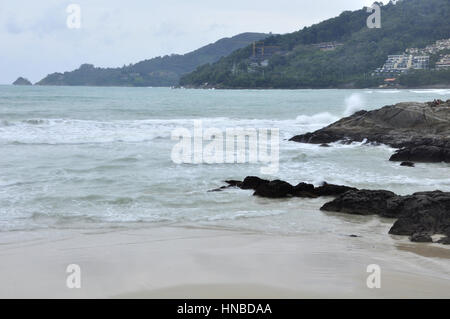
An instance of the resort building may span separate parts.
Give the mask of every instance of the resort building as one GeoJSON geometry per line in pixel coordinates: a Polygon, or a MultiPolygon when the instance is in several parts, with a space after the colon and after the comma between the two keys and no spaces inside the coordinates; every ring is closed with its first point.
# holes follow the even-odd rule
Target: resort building
{"type": "Polygon", "coordinates": [[[404,54],[400,55],[389,55],[387,60],[381,68],[377,68],[372,75],[387,74],[400,74],[412,69],[426,69],[429,67],[430,57],[427,55],[421,55],[404,54]]]}
{"type": "Polygon", "coordinates": [[[436,69],[450,69],[450,54],[446,54],[448,55],[443,55],[437,63],[436,61],[436,69]]]}

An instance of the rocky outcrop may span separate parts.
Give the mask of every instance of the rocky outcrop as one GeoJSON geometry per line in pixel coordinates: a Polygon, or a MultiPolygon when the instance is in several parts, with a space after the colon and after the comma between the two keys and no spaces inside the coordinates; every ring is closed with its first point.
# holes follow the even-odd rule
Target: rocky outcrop
{"type": "Polygon", "coordinates": [[[233,180],[228,180],[224,182],[228,185],[209,191],[220,191],[232,187],[238,187],[242,189],[255,190],[254,196],[273,198],[298,197],[313,198],[321,196],[336,196],[344,193],[350,190],[356,190],[356,188],[340,185],[336,185],[325,182],[320,186],[316,188],[313,184],[309,184],[301,182],[295,186],[281,180],[276,180],[270,181],[254,176],[248,176],[243,181],[233,180]]]}
{"type": "Polygon", "coordinates": [[[401,103],[370,111],[360,111],[348,117],[342,119],[326,127],[314,132],[296,136],[290,139],[292,141],[305,143],[322,144],[340,141],[345,142],[360,142],[365,141],[375,143],[382,143],[400,149],[390,160],[426,162],[450,162],[450,100],[426,103],[401,103]]]}
{"type": "Polygon", "coordinates": [[[13,85],[17,85],[21,86],[26,85],[32,85],[32,84],[28,79],[21,77],[20,76],[17,80],[12,83],[13,85]]]}
{"type": "Polygon", "coordinates": [[[253,196],[269,198],[277,198],[300,197],[313,198],[321,196],[334,196],[335,200],[325,203],[320,209],[324,211],[335,212],[358,215],[378,215],[382,217],[397,219],[389,231],[389,234],[409,236],[412,242],[432,242],[431,236],[435,234],[441,234],[445,237],[436,242],[443,244],[450,244],[450,192],[435,191],[415,193],[407,196],[400,196],[390,191],[384,190],[361,190],[347,186],[329,184],[325,182],[317,188],[312,184],[302,182],[294,186],[286,181],[278,180],[269,181],[255,176],[247,176],[244,181],[232,180],[226,181],[227,185],[211,191],[221,191],[227,188],[236,187],[243,189],[254,190],[253,196]]]}
{"type": "Polygon", "coordinates": [[[353,191],[358,190],[355,188],[346,186],[329,184],[325,181],[321,186],[314,189],[314,193],[318,196],[335,196],[346,193],[347,192],[353,190],[353,191]]]}
{"type": "MultiPolygon", "coordinates": [[[[428,241],[430,236],[436,234],[442,234],[446,236],[450,236],[450,193],[438,191],[417,193],[407,196],[399,196],[391,192],[380,190],[376,191],[370,190],[359,190],[357,191],[349,191],[339,196],[334,200],[322,206],[320,210],[362,215],[368,215],[375,214],[383,217],[398,218],[389,231],[389,234],[410,236],[411,240],[423,242],[428,241]]],[[[444,238],[441,243],[447,242],[444,238]]]]}
{"type": "Polygon", "coordinates": [[[242,189],[251,189],[255,190],[261,185],[269,183],[271,181],[266,180],[253,176],[249,176],[244,179],[244,181],[238,186],[242,189]]]}
{"type": "Polygon", "coordinates": [[[429,234],[423,233],[416,233],[409,237],[410,241],[415,242],[419,242],[426,243],[433,242],[432,238],[429,234]]]}
{"type": "Polygon", "coordinates": [[[381,190],[353,190],[345,193],[338,197],[334,200],[325,204],[321,209],[325,211],[341,212],[345,213],[361,215],[370,215],[375,214],[382,215],[387,209],[387,201],[397,195],[392,192],[381,190]]]}
{"type": "Polygon", "coordinates": [[[268,183],[263,183],[259,186],[256,189],[254,195],[257,196],[271,198],[284,198],[289,196],[293,194],[293,191],[294,187],[290,184],[284,181],[279,180],[275,180],[268,183]]]}
{"type": "Polygon", "coordinates": [[[450,162],[450,148],[441,147],[435,146],[421,145],[423,146],[412,147],[408,147],[397,150],[395,154],[390,157],[390,161],[425,162],[450,162]]]}

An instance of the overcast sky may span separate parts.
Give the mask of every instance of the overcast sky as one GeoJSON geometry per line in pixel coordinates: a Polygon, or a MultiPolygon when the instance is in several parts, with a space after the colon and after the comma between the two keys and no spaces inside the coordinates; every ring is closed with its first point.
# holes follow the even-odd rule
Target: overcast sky
{"type": "Polygon", "coordinates": [[[261,0],[256,1],[238,0],[215,1],[211,0],[82,0],[0,0],[0,84],[10,84],[19,76],[24,76],[35,82],[50,73],[73,70],[83,63],[91,63],[97,66],[105,66],[116,67],[161,55],[176,53],[183,54],[224,37],[228,37],[244,32],[261,32],[286,33],[295,31],[328,18],[336,16],[345,10],[356,10],[373,3],[373,0],[261,0]],[[67,27],[66,22],[68,15],[66,11],[67,5],[75,3],[81,7],[81,29],[71,29],[67,27]]]}

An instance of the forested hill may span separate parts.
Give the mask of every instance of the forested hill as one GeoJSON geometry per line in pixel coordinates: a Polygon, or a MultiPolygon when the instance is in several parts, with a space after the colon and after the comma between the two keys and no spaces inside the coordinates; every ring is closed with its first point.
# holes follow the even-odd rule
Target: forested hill
{"type": "Polygon", "coordinates": [[[90,64],[84,64],[78,69],[70,72],[60,73],[54,73],[49,75],[37,83],[37,85],[68,85],[81,86],[85,85],[98,86],[173,86],[178,84],[181,75],[191,72],[199,66],[203,64],[216,62],[222,57],[226,56],[238,49],[246,46],[253,42],[266,38],[269,34],[259,33],[243,33],[230,38],[224,38],[189,53],[182,55],[175,54],[168,56],[154,58],[119,68],[97,68],[90,64]]]}
{"type": "Polygon", "coordinates": [[[370,14],[365,8],[357,11],[345,11],[339,16],[293,33],[271,37],[265,40],[263,46],[278,50],[263,65],[258,57],[258,51],[251,45],[237,51],[213,64],[202,65],[195,71],[182,77],[180,84],[184,86],[201,86],[223,88],[309,88],[369,86],[380,80],[370,77],[370,72],[383,65],[389,54],[401,54],[408,47],[423,47],[440,39],[450,38],[450,0],[400,0],[395,3],[381,5],[381,28],[368,28],[366,21],[370,14]],[[332,50],[321,49],[316,45],[334,41],[332,50]]]}

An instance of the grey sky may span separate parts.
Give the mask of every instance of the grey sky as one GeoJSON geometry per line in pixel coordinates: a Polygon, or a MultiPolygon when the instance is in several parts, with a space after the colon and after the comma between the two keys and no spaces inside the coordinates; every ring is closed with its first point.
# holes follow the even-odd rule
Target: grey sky
{"type": "Polygon", "coordinates": [[[235,0],[220,1],[202,0],[166,0],[162,1],[144,0],[16,0],[0,0],[0,83],[9,84],[19,76],[24,76],[34,82],[53,72],[73,70],[83,63],[91,63],[97,66],[120,66],[160,55],[175,53],[185,53],[222,38],[249,31],[260,32],[287,33],[337,15],[342,11],[359,9],[374,2],[373,0],[261,0],[257,1],[235,0]],[[81,6],[82,29],[69,29],[66,25],[67,14],[65,9],[72,2],[81,6]]]}

